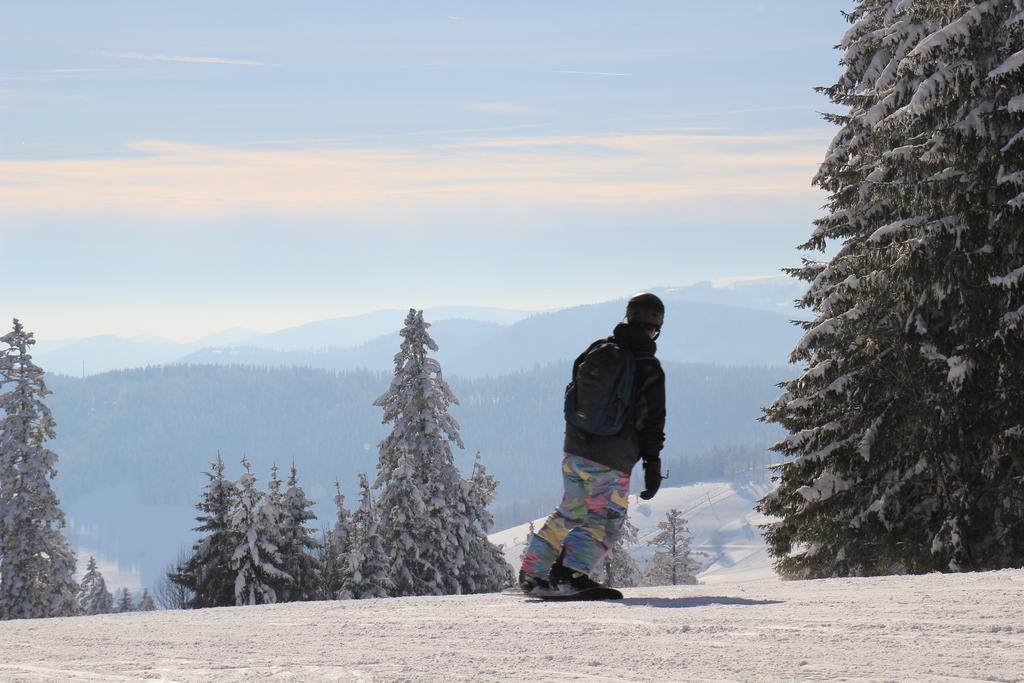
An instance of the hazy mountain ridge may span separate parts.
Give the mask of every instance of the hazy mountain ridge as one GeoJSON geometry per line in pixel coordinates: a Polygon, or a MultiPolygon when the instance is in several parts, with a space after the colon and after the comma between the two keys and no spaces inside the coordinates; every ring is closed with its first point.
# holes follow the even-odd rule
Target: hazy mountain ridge
{"type": "MultiPolygon", "coordinates": [[[[443,320],[433,324],[430,331],[440,348],[436,355],[448,373],[465,377],[496,376],[530,369],[536,366],[571,360],[592,340],[609,334],[622,316],[625,301],[611,301],[536,314],[509,326],[463,319],[443,320]]],[[[671,315],[658,342],[659,357],[667,361],[729,365],[784,365],[800,331],[782,314],[718,304],[680,300],[671,302],[671,315]]],[[[338,371],[361,368],[379,371],[389,370],[400,339],[395,331],[355,348],[332,348],[315,351],[281,352],[258,348],[204,349],[182,358],[180,362],[210,364],[239,364],[273,366],[305,366],[338,371]]]]}
{"type": "MultiPolygon", "coordinates": [[[[390,365],[389,345],[395,345],[406,310],[390,309],[354,316],[316,321],[266,334],[235,328],[215,333],[187,345],[155,338],[122,338],[111,335],[64,341],[39,340],[35,361],[48,371],[75,376],[98,374],[112,370],[178,363],[239,364],[271,366],[299,365],[334,370],[365,368],[386,370],[390,365]]],[[[669,316],[662,342],[662,357],[670,360],[727,364],[783,364],[799,333],[787,322],[794,316],[793,301],[803,288],[784,276],[654,289],[669,305],[669,316]]],[[[495,308],[460,306],[428,308],[425,312],[441,348],[438,355],[450,372],[467,376],[495,375],[575,357],[581,339],[605,335],[622,315],[625,298],[605,302],[538,313],[495,308]],[[494,331],[495,351],[487,348],[494,331]],[[462,319],[461,328],[449,322],[462,319]]]]}

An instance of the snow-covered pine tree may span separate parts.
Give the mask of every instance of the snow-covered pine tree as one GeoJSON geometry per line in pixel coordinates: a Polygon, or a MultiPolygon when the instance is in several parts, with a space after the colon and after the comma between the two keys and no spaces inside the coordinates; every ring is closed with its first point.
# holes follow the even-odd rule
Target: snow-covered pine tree
{"type": "Polygon", "coordinates": [[[814,181],[830,193],[828,212],[802,250],[823,252],[829,241],[842,241],[840,250],[827,264],[805,259],[803,267],[789,271],[811,284],[801,304],[815,315],[790,359],[808,368],[765,413],[791,433],[775,449],[794,458],[778,467],[778,488],[759,503],[761,512],[781,518],[765,530],[778,571],[791,578],[1018,566],[1024,556],[1024,445],[1019,437],[1022,384],[1020,317],[1022,262],[1022,108],[1021,1],[862,0],[849,16],[853,26],[843,40],[845,74],[825,93],[850,113],[830,118],[841,127],[814,181]]]}
{"type": "Polygon", "coordinates": [[[244,457],[241,461],[244,471],[238,482],[238,492],[237,503],[230,517],[230,527],[239,541],[231,558],[231,568],[235,574],[234,587],[234,597],[236,606],[245,606],[261,604],[271,604],[277,602],[277,594],[274,587],[291,580],[279,567],[280,561],[276,547],[270,538],[274,533],[272,528],[273,520],[266,517],[266,509],[263,505],[265,494],[256,487],[256,480],[251,470],[251,463],[244,457]]]}
{"type": "Polygon", "coordinates": [[[646,579],[650,585],[692,585],[698,583],[694,573],[701,565],[694,560],[690,548],[692,536],[686,526],[687,521],[679,510],[673,508],[666,515],[666,519],[658,524],[658,533],[646,542],[656,548],[647,568],[646,579]]]}
{"type": "Polygon", "coordinates": [[[313,502],[306,498],[304,490],[298,483],[296,466],[293,461],[288,484],[283,499],[283,516],[279,549],[282,570],[292,578],[292,582],[286,586],[282,597],[282,601],[299,601],[312,600],[317,597],[317,560],[314,554],[321,545],[314,537],[315,530],[306,523],[317,518],[312,510],[313,502]]]}
{"type": "Polygon", "coordinates": [[[373,403],[384,410],[383,422],[392,424],[392,430],[379,446],[378,478],[375,485],[381,491],[378,501],[382,533],[396,595],[434,595],[459,593],[466,549],[460,543],[469,535],[462,480],[454,464],[450,443],[463,447],[458,431],[459,425],[448,412],[449,405],[458,401],[442,377],[440,363],[426,355],[428,350],[436,351],[438,347],[428,333],[422,312],[411,308],[400,333],[403,340],[395,359],[395,373],[388,391],[373,403]]]}
{"type": "Polygon", "coordinates": [[[336,479],[334,501],[336,512],[335,522],[331,529],[323,531],[323,548],[320,554],[320,592],[324,599],[351,599],[351,577],[348,558],[351,543],[352,527],[349,510],[345,506],[345,497],[341,490],[340,482],[336,479]]]}
{"type": "Polygon", "coordinates": [[[86,615],[105,614],[113,611],[113,597],[106,586],[105,581],[94,557],[90,556],[86,573],[80,582],[80,588],[77,598],[80,613],[86,615]]]}
{"type": "Polygon", "coordinates": [[[124,613],[137,611],[129,590],[126,587],[122,588],[117,597],[114,611],[117,613],[124,613]]]}
{"type": "Polygon", "coordinates": [[[359,477],[360,491],[360,504],[352,518],[350,526],[349,549],[346,559],[347,564],[348,592],[352,598],[358,599],[388,597],[392,591],[386,555],[379,531],[379,521],[376,507],[373,500],[371,488],[366,475],[361,473],[359,477]]]}
{"type": "Polygon", "coordinates": [[[466,512],[469,524],[463,527],[468,535],[462,540],[462,546],[465,550],[465,564],[460,573],[460,592],[465,593],[481,593],[499,591],[513,584],[513,572],[504,557],[502,549],[489,541],[487,534],[493,524],[493,518],[488,508],[494,497],[494,491],[498,484],[497,480],[487,473],[478,452],[475,457],[474,467],[470,478],[463,483],[466,512]]]}
{"type": "Polygon", "coordinates": [[[602,565],[594,579],[609,586],[616,587],[632,587],[637,585],[641,577],[641,571],[630,551],[638,545],[638,529],[627,516],[624,522],[622,534],[616,542],[609,550],[602,565]]]}
{"type": "Polygon", "coordinates": [[[136,608],[139,611],[156,611],[156,606],[152,597],[149,593],[148,588],[144,588],[143,593],[136,608]]]}
{"type": "Polygon", "coordinates": [[[192,593],[187,605],[191,608],[200,608],[235,605],[235,572],[232,568],[232,558],[241,539],[231,525],[231,517],[238,495],[238,488],[235,482],[224,477],[224,465],[219,452],[216,461],[212,462],[210,470],[204,473],[209,480],[196,507],[202,513],[195,518],[200,524],[193,530],[206,533],[194,543],[191,556],[173,572],[168,575],[171,582],[192,593]]]}
{"type": "Polygon", "coordinates": [[[18,320],[14,318],[12,331],[0,338],[0,402],[0,619],[33,618],[65,616],[77,613],[78,587],[73,578],[77,562],[62,532],[65,516],[50,481],[56,474],[57,454],[44,446],[46,441],[55,437],[55,422],[43,398],[50,393],[44,382],[42,369],[33,363],[29,348],[36,343],[31,332],[26,332],[18,320]]]}
{"type": "MultiPolygon", "coordinates": [[[[283,527],[285,523],[285,515],[283,497],[281,490],[282,482],[279,477],[277,463],[272,463],[270,478],[267,485],[267,490],[260,506],[260,514],[265,524],[265,533],[267,541],[278,549],[279,565],[283,570],[285,560],[281,550],[285,532],[283,527]]],[[[285,601],[285,595],[290,587],[290,581],[279,577],[270,580],[270,584],[276,593],[278,602],[285,601]]]]}
{"type": "Polygon", "coordinates": [[[337,600],[341,589],[342,571],[337,544],[331,529],[321,527],[320,535],[320,548],[316,554],[317,562],[316,600],[337,600]]]}

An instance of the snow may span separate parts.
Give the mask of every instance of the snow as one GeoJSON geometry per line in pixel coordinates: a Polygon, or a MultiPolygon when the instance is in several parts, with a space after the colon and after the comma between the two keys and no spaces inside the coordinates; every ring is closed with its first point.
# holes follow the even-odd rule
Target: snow
{"type": "Polygon", "coordinates": [[[989,278],[989,282],[994,285],[1010,288],[1015,288],[1024,275],[1024,265],[1018,268],[1003,276],[993,276],[989,278]]]}
{"type": "Polygon", "coordinates": [[[774,579],[724,581],[694,586],[625,589],[625,600],[614,603],[539,603],[499,594],[278,604],[265,606],[121,614],[45,620],[0,622],[0,679],[73,681],[157,678],[182,681],[419,680],[760,680],[1024,680],[1024,570],[998,572],[785,582],[774,579]]]}
{"type": "Polygon", "coordinates": [[[949,369],[947,377],[948,382],[958,388],[962,385],[970,371],[973,367],[973,363],[962,357],[954,355],[946,358],[949,369]]]}
{"type": "Polygon", "coordinates": [[[868,241],[876,243],[893,234],[899,232],[908,227],[915,227],[920,225],[925,221],[925,217],[921,216],[917,216],[912,218],[900,220],[890,223],[881,227],[876,230],[869,236],[868,241]]]}
{"type": "Polygon", "coordinates": [[[1024,49],[1013,54],[998,67],[989,73],[989,77],[998,77],[1012,73],[1024,67],[1024,49]]]}
{"type": "Polygon", "coordinates": [[[997,4],[997,0],[988,0],[977,4],[960,17],[941,29],[933,33],[920,42],[908,55],[912,57],[917,56],[927,59],[933,51],[946,47],[949,42],[956,40],[967,40],[970,36],[970,29],[981,21],[985,14],[993,10],[997,4]]]}

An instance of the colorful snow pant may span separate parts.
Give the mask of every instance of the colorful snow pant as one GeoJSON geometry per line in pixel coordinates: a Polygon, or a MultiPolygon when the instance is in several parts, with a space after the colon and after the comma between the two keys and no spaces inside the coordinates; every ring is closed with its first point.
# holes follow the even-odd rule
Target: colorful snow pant
{"type": "Polygon", "coordinates": [[[566,567],[590,575],[603,561],[608,551],[620,537],[628,507],[629,475],[578,456],[565,452],[562,466],[564,489],[563,499],[558,507],[547,519],[541,529],[534,534],[526,551],[521,568],[526,574],[539,578],[547,579],[551,569],[563,551],[562,564],[566,567]]]}

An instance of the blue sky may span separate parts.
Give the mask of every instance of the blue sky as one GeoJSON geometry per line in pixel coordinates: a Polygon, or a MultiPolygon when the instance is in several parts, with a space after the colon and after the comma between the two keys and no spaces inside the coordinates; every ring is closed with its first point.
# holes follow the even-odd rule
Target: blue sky
{"type": "Polygon", "coordinates": [[[833,131],[817,114],[830,106],[813,88],[834,81],[847,1],[832,0],[680,2],[459,3],[2,2],[3,28],[0,34],[0,317],[18,317],[41,338],[148,334],[186,341],[235,325],[263,330],[381,308],[456,304],[544,308],[609,299],[642,288],[737,276],[771,275],[799,261],[794,246],[805,239],[825,197],[809,183],[833,131]]]}

